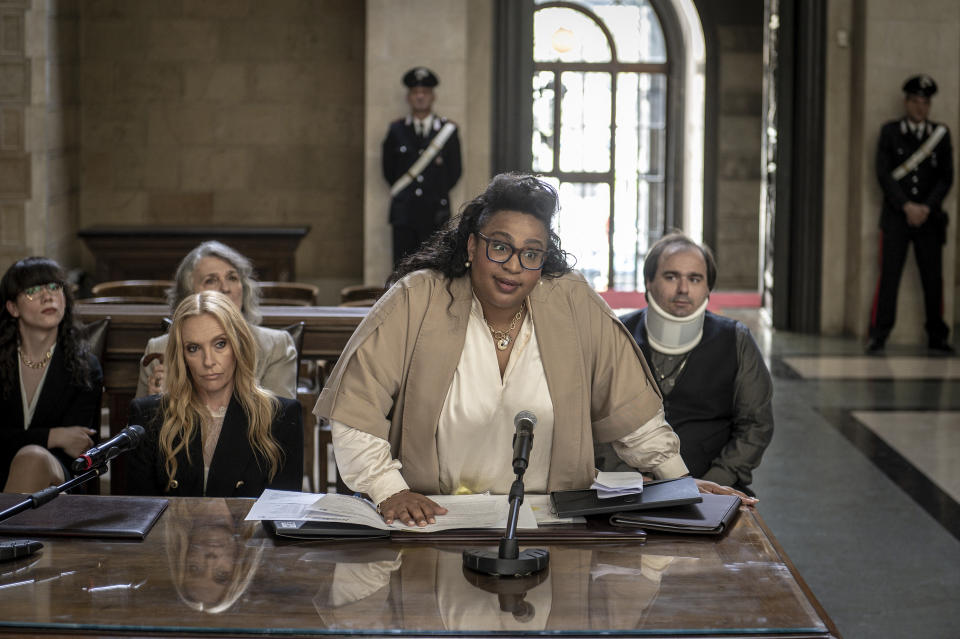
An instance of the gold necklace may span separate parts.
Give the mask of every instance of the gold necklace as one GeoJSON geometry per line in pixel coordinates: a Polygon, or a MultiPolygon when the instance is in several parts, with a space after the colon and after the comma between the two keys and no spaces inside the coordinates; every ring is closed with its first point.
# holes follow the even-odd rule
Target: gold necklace
{"type": "Polygon", "coordinates": [[[42,369],[48,364],[52,357],[53,347],[49,349],[42,360],[34,362],[25,357],[19,345],[17,349],[20,358],[24,365],[33,369],[42,369]]]}
{"type": "Polygon", "coordinates": [[[503,351],[507,349],[511,343],[513,338],[509,335],[516,327],[522,316],[524,309],[524,303],[522,300],[520,309],[514,317],[506,331],[497,330],[487,321],[488,327],[495,340],[495,343],[498,350],[503,351]]]}

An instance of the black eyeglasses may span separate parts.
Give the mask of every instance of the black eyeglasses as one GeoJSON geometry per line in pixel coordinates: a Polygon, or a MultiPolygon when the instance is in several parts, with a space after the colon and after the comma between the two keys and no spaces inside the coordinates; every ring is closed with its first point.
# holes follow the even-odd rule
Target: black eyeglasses
{"type": "Polygon", "coordinates": [[[546,251],[532,248],[516,248],[508,242],[488,237],[478,231],[477,235],[486,241],[486,255],[489,260],[498,263],[506,263],[516,254],[519,258],[520,266],[527,270],[539,270],[543,268],[546,256],[546,251]]]}
{"type": "Polygon", "coordinates": [[[60,282],[50,282],[49,283],[32,286],[23,290],[22,292],[29,301],[33,301],[41,292],[45,290],[52,294],[54,294],[62,290],[63,286],[60,282]]]}

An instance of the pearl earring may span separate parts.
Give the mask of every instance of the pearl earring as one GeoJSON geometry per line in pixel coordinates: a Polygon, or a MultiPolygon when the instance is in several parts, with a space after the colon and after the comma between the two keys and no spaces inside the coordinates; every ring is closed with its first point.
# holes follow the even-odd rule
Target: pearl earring
{"type": "Polygon", "coordinates": [[[466,268],[470,268],[471,266],[471,262],[472,261],[469,260],[465,261],[464,265],[466,268]]]}

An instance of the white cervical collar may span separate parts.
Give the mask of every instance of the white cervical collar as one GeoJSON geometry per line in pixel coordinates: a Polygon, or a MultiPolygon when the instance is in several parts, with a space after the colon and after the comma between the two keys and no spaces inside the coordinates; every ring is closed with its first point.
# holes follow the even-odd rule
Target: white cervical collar
{"type": "Polygon", "coordinates": [[[686,317],[679,317],[669,314],[658,306],[652,296],[647,294],[648,311],[645,315],[645,325],[650,346],[656,351],[669,355],[677,355],[686,353],[694,348],[700,342],[703,332],[703,326],[708,300],[704,300],[703,304],[692,314],[686,317]]]}

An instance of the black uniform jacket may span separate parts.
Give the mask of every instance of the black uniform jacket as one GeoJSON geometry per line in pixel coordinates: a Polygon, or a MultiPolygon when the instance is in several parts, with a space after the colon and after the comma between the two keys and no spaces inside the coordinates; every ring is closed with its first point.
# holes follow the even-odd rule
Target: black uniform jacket
{"type": "Polygon", "coordinates": [[[934,148],[932,153],[912,171],[899,180],[894,179],[892,172],[918,150],[939,125],[929,121],[924,124],[925,131],[920,139],[910,129],[905,118],[886,123],[881,129],[876,159],[877,176],[884,194],[880,228],[887,232],[899,232],[909,230],[902,206],[909,201],[927,205],[930,210],[929,218],[918,229],[922,232],[944,232],[948,217],[942,208],[942,203],[952,184],[953,178],[953,165],[950,135],[948,131],[934,148]]]}
{"type": "MultiPolygon", "coordinates": [[[[392,199],[390,210],[390,224],[401,226],[443,225],[450,216],[449,192],[459,180],[462,171],[460,144],[458,131],[454,131],[441,150],[420,175],[392,199]]],[[[446,123],[448,119],[434,115],[429,136],[422,138],[416,134],[411,116],[391,122],[382,148],[382,166],[384,178],[391,186],[411,167],[446,123]]]]}
{"type": "Polygon", "coordinates": [[[168,480],[164,459],[159,447],[159,434],[163,419],[161,394],[134,399],[130,406],[129,423],[142,425],[147,432],[144,439],[127,460],[128,490],[133,495],[238,497],[259,497],[265,488],[299,491],[302,486],[303,464],[303,435],[301,405],[296,401],[278,397],[279,407],[272,425],[272,434],[283,452],[281,465],[272,481],[268,480],[268,464],[256,455],[247,440],[247,419],[241,406],[234,397],[229,404],[208,476],[206,492],[203,488],[203,459],[200,427],[196,428],[189,445],[190,461],[183,450],[177,456],[178,467],[173,482],[168,480]]]}
{"type": "MultiPolygon", "coordinates": [[[[10,464],[17,451],[24,446],[31,444],[46,447],[51,427],[83,426],[99,431],[101,399],[103,385],[102,370],[95,356],[88,353],[87,357],[91,370],[91,388],[84,388],[73,385],[70,374],[66,367],[64,350],[59,345],[55,350],[42,386],[35,411],[28,428],[23,429],[24,409],[18,384],[7,397],[0,397],[0,490],[5,485],[10,464]]],[[[60,448],[50,450],[68,469],[73,459],[60,448]]]]}

